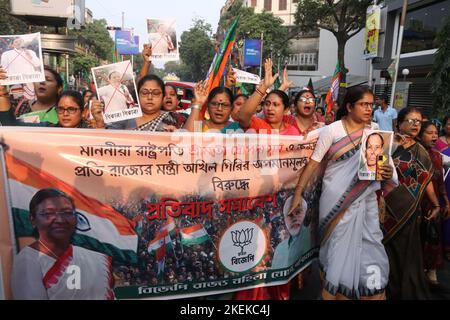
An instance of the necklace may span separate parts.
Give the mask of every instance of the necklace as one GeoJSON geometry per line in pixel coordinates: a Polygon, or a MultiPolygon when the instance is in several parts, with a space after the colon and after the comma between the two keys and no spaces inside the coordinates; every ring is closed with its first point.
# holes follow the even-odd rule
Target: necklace
{"type": "Polygon", "coordinates": [[[350,140],[356,150],[357,147],[356,144],[355,144],[353,139],[351,138],[344,119],[343,121],[342,119],[342,123],[346,132],[348,139],[350,140]]]}
{"type": "Polygon", "coordinates": [[[59,256],[56,254],[47,246],[40,240],[37,241],[51,254],[54,258],[59,259],[59,256]]]}

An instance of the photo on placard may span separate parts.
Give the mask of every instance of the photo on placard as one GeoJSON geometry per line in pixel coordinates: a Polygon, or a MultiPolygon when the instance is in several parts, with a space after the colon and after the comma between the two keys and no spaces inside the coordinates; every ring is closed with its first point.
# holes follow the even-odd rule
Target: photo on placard
{"type": "Polygon", "coordinates": [[[147,19],[148,33],[148,43],[150,43],[152,47],[152,59],[157,60],[164,61],[179,60],[179,48],[177,39],[176,24],[176,20],[172,19],[168,20],[152,19],[147,19]]]}
{"type": "Polygon", "coordinates": [[[141,117],[142,113],[139,103],[131,62],[129,61],[125,61],[117,63],[94,68],[92,68],[92,72],[96,88],[98,99],[103,102],[105,107],[104,112],[104,119],[106,123],[111,123],[141,117]]]}
{"type": "Polygon", "coordinates": [[[0,36],[0,65],[7,72],[8,78],[5,80],[0,80],[0,85],[10,85],[45,81],[45,77],[42,54],[41,40],[40,33],[32,33],[34,34],[16,35],[8,35],[0,36]]]}
{"type": "Polygon", "coordinates": [[[358,175],[360,180],[379,181],[383,180],[381,167],[388,164],[392,164],[391,154],[393,142],[394,133],[389,131],[367,130],[363,134],[359,169],[358,175]]]}

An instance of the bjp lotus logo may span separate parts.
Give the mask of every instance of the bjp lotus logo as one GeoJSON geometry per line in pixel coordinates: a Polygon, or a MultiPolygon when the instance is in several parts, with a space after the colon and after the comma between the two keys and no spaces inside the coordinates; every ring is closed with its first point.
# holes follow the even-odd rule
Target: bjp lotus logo
{"type": "Polygon", "coordinates": [[[241,248],[241,252],[237,255],[241,256],[245,255],[244,248],[252,243],[254,229],[252,228],[247,228],[249,229],[244,229],[240,231],[232,231],[231,233],[232,239],[234,246],[239,247],[241,248]]]}

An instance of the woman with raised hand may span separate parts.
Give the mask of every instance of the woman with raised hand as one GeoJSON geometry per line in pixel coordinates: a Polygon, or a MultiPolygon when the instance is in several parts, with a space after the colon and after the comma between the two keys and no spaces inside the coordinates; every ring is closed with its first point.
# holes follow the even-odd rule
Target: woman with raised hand
{"type": "Polygon", "coordinates": [[[233,130],[235,125],[230,120],[234,100],[232,91],[228,88],[224,87],[215,87],[208,95],[208,90],[204,81],[200,81],[196,86],[194,90],[195,98],[194,102],[191,106],[191,113],[184,127],[188,131],[193,132],[197,131],[206,132],[213,130],[219,132],[225,133],[228,129],[233,130]],[[206,102],[207,108],[210,118],[211,119],[207,120],[201,118],[201,108],[206,102]]]}
{"type": "Polygon", "coordinates": [[[298,135],[298,130],[285,119],[289,111],[289,99],[286,93],[281,90],[274,90],[269,92],[269,90],[273,85],[278,77],[278,75],[273,75],[272,70],[273,64],[271,59],[267,59],[265,62],[265,77],[254,93],[249,98],[241,109],[238,115],[239,123],[242,129],[246,130],[250,129],[255,131],[258,133],[271,133],[276,132],[282,135],[298,135]],[[263,101],[264,118],[262,119],[257,117],[256,114],[258,107],[261,103],[263,101]]]}

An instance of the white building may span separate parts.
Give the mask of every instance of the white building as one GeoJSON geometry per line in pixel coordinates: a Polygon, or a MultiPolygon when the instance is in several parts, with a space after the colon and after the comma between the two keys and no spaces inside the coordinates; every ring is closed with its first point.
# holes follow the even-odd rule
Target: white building
{"type": "MultiPolygon", "coordinates": [[[[300,37],[291,41],[290,50],[292,52],[287,62],[290,77],[297,87],[302,87],[306,85],[311,77],[314,82],[333,75],[337,62],[337,40],[328,30],[321,30],[317,33],[300,37]]],[[[255,13],[261,13],[263,10],[272,12],[276,16],[284,20],[284,25],[288,27],[294,25],[295,19],[294,15],[296,11],[297,5],[294,0],[246,0],[245,4],[249,7],[255,8],[255,13]]],[[[348,41],[346,47],[345,62],[350,75],[368,77],[369,71],[369,65],[367,61],[363,59],[364,39],[364,31],[361,32],[348,41]]]]}

